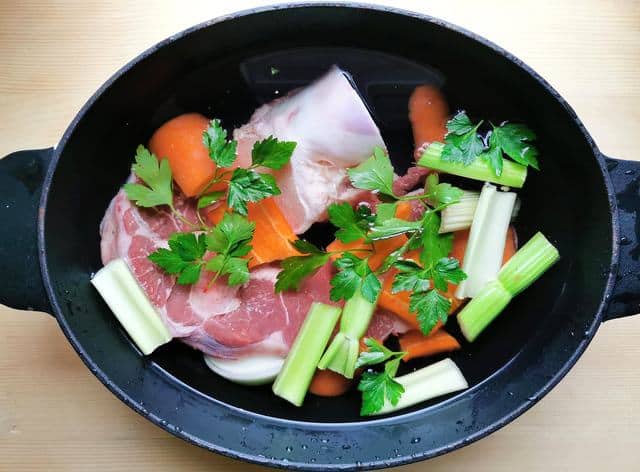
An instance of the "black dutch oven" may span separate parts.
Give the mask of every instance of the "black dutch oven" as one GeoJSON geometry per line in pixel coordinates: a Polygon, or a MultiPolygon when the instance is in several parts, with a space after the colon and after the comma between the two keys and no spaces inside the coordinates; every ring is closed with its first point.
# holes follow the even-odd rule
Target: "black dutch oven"
{"type": "Polygon", "coordinates": [[[515,419],[547,393],[576,362],[603,321],[640,312],[638,224],[640,164],[605,157],[567,103],[542,78],[515,57],[482,38],[434,18],[388,8],[357,5],[310,4],[262,8],[209,21],[167,39],[131,61],[98,90],[77,115],[55,148],[14,153],[0,161],[0,255],[5,273],[0,289],[0,301],[14,307],[52,312],[71,343],[90,370],[123,402],[163,429],[194,444],[228,456],[272,466],[329,470],[393,466],[432,457],[473,442],[515,419]],[[198,353],[174,342],[143,358],[88,281],[100,265],[98,226],[109,202],[128,175],[136,144],[146,142],[154,129],[176,114],[192,111],[223,118],[229,128],[245,122],[258,104],[312,80],[335,62],[352,73],[358,89],[366,99],[400,170],[411,162],[412,144],[406,109],[409,92],[418,83],[431,82],[441,86],[451,106],[497,122],[507,118],[526,123],[538,133],[542,172],[531,172],[521,196],[524,203],[517,227],[523,241],[539,229],[560,249],[561,261],[513,303],[477,341],[453,356],[472,386],[467,391],[429,402],[391,416],[368,419],[358,418],[359,398],[357,391],[335,400],[310,396],[299,410],[271,395],[268,388],[250,388],[231,384],[208,371],[198,353]]]}

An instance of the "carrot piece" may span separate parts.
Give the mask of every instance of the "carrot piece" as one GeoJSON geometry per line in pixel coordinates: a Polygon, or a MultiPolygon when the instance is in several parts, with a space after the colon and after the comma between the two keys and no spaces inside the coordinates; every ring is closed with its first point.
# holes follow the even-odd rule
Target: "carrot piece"
{"type": "Polygon", "coordinates": [[[434,141],[442,141],[447,132],[446,127],[446,123],[449,112],[447,104],[444,98],[438,89],[432,86],[422,85],[415,88],[409,100],[409,118],[412,124],[415,146],[419,147],[426,143],[430,143],[434,141]]]}
{"type": "Polygon", "coordinates": [[[518,244],[517,243],[517,234],[513,225],[510,225],[507,233],[505,246],[503,258],[503,265],[514,255],[517,249],[518,244]]]}
{"type": "MultiPolygon", "coordinates": [[[[369,245],[368,245],[361,239],[356,240],[348,243],[343,242],[338,239],[334,239],[326,248],[326,252],[333,252],[340,253],[346,251],[353,251],[355,255],[362,256],[366,253],[360,251],[358,250],[365,249],[370,249],[369,245]]],[[[340,254],[332,254],[332,259],[336,259],[340,257],[340,254]]]]}
{"type": "Polygon", "coordinates": [[[298,238],[293,231],[273,198],[267,198],[255,203],[248,203],[248,220],[255,222],[255,230],[254,237],[251,243],[253,248],[249,254],[250,259],[249,268],[262,264],[284,259],[293,256],[299,256],[300,254],[290,243],[298,238]]]}
{"type": "MultiPolygon", "coordinates": [[[[252,249],[246,257],[249,258],[248,268],[290,257],[301,255],[289,242],[297,239],[297,237],[287,222],[273,198],[267,198],[255,203],[248,203],[248,213],[247,218],[255,223],[254,237],[251,243],[252,249]]],[[[210,223],[218,225],[228,208],[224,202],[209,211],[206,216],[210,223]]]]}
{"type": "Polygon", "coordinates": [[[317,369],[310,384],[309,391],[315,395],[327,397],[335,397],[343,394],[352,386],[352,379],[348,379],[341,375],[328,369],[322,370],[317,369]]]}
{"type": "MultiPolygon", "coordinates": [[[[209,181],[213,178],[216,166],[209,156],[208,151],[202,141],[203,132],[208,128],[209,121],[205,116],[195,113],[188,113],[176,117],[165,123],[155,131],[149,142],[149,148],[159,159],[168,158],[174,180],[186,196],[191,197],[200,193],[209,181]]],[[[210,190],[220,190],[221,188],[212,188],[210,190]]]]}
{"type": "Polygon", "coordinates": [[[443,329],[439,329],[426,336],[419,331],[413,330],[406,333],[400,336],[399,341],[401,350],[407,353],[403,358],[404,362],[414,358],[429,356],[444,352],[449,352],[455,350],[460,349],[460,343],[443,329]]]}
{"type": "Polygon", "coordinates": [[[412,212],[412,204],[408,201],[398,201],[396,208],[395,217],[399,219],[408,220],[410,219],[412,212]]]}

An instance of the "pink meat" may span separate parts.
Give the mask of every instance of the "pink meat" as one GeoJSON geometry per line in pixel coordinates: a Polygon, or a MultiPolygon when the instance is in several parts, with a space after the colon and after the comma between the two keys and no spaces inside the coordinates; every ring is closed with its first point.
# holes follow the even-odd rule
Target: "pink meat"
{"type": "Polygon", "coordinates": [[[238,142],[238,165],[245,166],[251,161],[251,150],[255,142],[272,135],[281,140],[295,141],[297,145],[289,164],[275,174],[282,193],[276,200],[285,217],[296,234],[304,232],[315,222],[325,220],[327,206],[338,201],[354,201],[364,193],[351,187],[345,170],[360,163],[371,155],[376,146],[386,148],[378,129],[361,99],[343,72],[334,66],[325,75],[309,86],[260,107],[253,115],[248,123],[234,131],[234,137],[238,142]]]}
{"type": "Polygon", "coordinates": [[[411,329],[409,325],[391,312],[382,308],[378,308],[374,314],[366,333],[364,337],[371,337],[380,340],[384,340],[391,335],[403,334],[411,329]]]}
{"type": "MultiPolygon", "coordinates": [[[[222,281],[209,287],[206,273],[195,286],[176,285],[174,277],[167,275],[148,260],[147,256],[158,248],[167,247],[167,238],[172,232],[188,230],[168,212],[142,209],[134,206],[121,190],[112,201],[101,224],[101,251],[104,265],[116,257],[125,259],[144,290],[156,308],[173,336],[210,355],[221,357],[236,357],[258,352],[266,352],[286,355],[313,301],[329,303],[331,268],[329,264],[303,283],[300,292],[274,293],[274,285],[279,268],[268,265],[253,269],[249,282],[241,287],[229,287],[222,281]]],[[[179,196],[174,204],[190,217],[194,217],[195,213],[192,203],[179,196]]]]}

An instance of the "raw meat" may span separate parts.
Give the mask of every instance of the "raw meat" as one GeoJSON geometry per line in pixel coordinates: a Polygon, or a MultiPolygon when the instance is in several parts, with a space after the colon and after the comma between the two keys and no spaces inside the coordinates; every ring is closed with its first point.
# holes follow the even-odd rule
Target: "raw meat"
{"type": "Polygon", "coordinates": [[[326,209],[332,203],[339,201],[355,201],[363,192],[351,187],[345,169],[354,166],[372,155],[375,146],[386,148],[379,131],[363,102],[343,71],[334,66],[325,75],[309,86],[267,104],[256,110],[248,123],[234,131],[234,137],[238,142],[238,165],[245,166],[251,162],[251,150],[255,142],[272,135],[281,140],[295,141],[297,145],[289,165],[274,173],[282,193],[276,200],[285,217],[296,234],[304,233],[314,222],[326,220],[326,209]]]}
{"type": "MultiPolygon", "coordinates": [[[[206,273],[195,286],[177,286],[173,277],[166,274],[148,260],[147,256],[159,247],[167,247],[167,239],[172,232],[188,230],[168,212],[143,209],[134,206],[127,198],[124,191],[120,191],[110,204],[101,225],[101,247],[103,264],[117,257],[125,259],[144,290],[158,311],[172,335],[210,355],[221,357],[235,357],[259,351],[286,355],[313,300],[328,302],[330,265],[322,269],[313,277],[304,282],[300,291],[274,294],[274,286],[278,269],[272,266],[262,266],[252,270],[250,282],[241,287],[229,287],[221,281],[208,288],[206,273]]],[[[174,203],[186,216],[195,217],[194,205],[178,195],[174,203]]]]}

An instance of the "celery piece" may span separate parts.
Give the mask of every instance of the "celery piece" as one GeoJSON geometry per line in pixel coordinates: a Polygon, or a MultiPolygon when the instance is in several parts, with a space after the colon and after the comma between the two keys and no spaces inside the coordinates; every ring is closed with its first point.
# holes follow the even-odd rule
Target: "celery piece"
{"type": "Polygon", "coordinates": [[[559,251],[546,239],[542,233],[538,232],[523,246],[519,249],[500,271],[497,278],[510,293],[512,297],[515,296],[524,290],[530,285],[543,273],[559,259],[559,251]]]}
{"type": "Polygon", "coordinates": [[[443,360],[400,377],[393,379],[404,387],[404,392],[396,405],[393,405],[386,399],[382,409],[373,414],[386,414],[400,409],[409,407],[421,402],[444,395],[468,388],[468,384],[462,373],[456,364],[449,357],[443,360]]]}
{"type": "Polygon", "coordinates": [[[358,289],[350,299],[345,302],[340,323],[340,330],[336,335],[317,367],[321,369],[329,369],[348,378],[353,378],[359,353],[359,341],[366,332],[377,304],[367,301],[358,289]]]}
{"type": "Polygon", "coordinates": [[[158,347],[170,341],[172,337],[155,309],[131,272],[126,262],[122,259],[114,259],[95,274],[91,281],[123,327],[141,351],[147,356],[158,347]]]}
{"type": "Polygon", "coordinates": [[[457,203],[450,204],[441,211],[441,222],[439,232],[440,234],[470,228],[476,210],[480,194],[479,192],[463,190],[463,194],[457,203]]]}
{"type": "Polygon", "coordinates": [[[316,369],[317,365],[328,342],[340,314],[340,308],[316,302],[311,307],[286,359],[284,364],[273,385],[272,389],[275,394],[297,406],[301,406],[316,369]]]}
{"type": "Polygon", "coordinates": [[[462,270],[467,274],[467,278],[460,283],[456,291],[456,298],[474,297],[479,293],[489,280],[495,279],[502,264],[507,232],[517,194],[510,192],[498,192],[495,186],[486,183],[481,193],[471,227],[468,244],[465,251],[462,270]]]}
{"type": "Polygon", "coordinates": [[[476,297],[471,300],[460,312],[457,317],[461,330],[466,339],[471,342],[499,315],[512,299],[511,295],[498,280],[493,280],[488,283],[485,286],[476,297]]]}
{"type": "Polygon", "coordinates": [[[503,162],[503,170],[501,176],[496,176],[494,172],[485,160],[478,158],[474,160],[471,164],[465,166],[461,163],[444,161],[440,158],[445,144],[434,142],[428,146],[418,161],[418,165],[430,168],[447,173],[477,180],[492,182],[501,185],[518,188],[523,187],[527,174],[527,167],[506,159],[503,162]]]}
{"type": "Polygon", "coordinates": [[[497,279],[489,282],[456,316],[462,332],[467,340],[471,342],[497,317],[513,298],[537,279],[559,259],[559,254],[557,250],[539,231],[506,263],[497,275],[497,279]]]}

